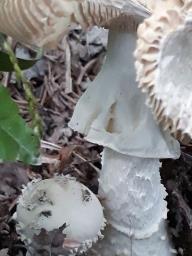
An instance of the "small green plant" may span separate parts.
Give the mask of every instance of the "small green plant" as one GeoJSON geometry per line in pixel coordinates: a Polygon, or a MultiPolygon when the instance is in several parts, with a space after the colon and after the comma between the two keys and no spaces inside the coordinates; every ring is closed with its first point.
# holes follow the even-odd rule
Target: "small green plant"
{"type": "Polygon", "coordinates": [[[36,159],[38,155],[39,142],[39,138],[31,128],[29,128],[25,122],[19,115],[18,107],[10,97],[8,89],[1,84],[0,85],[0,161],[14,161],[18,160],[27,163],[35,163],[36,159]]]}
{"type": "Polygon", "coordinates": [[[21,68],[25,69],[29,67],[36,62],[29,60],[22,61],[21,59],[17,59],[11,47],[6,40],[1,40],[3,49],[0,53],[0,71],[14,71],[16,76],[17,81],[21,83],[23,87],[28,105],[29,115],[30,113],[32,121],[31,124],[31,128],[28,126],[19,114],[19,110],[18,107],[11,97],[7,88],[5,88],[3,84],[0,84],[0,161],[21,161],[25,163],[32,164],[36,162],[39,152],[40,139],[41,135],[41,120],[38,113],[36,100],[32,92],[31,88],[30,83],[24,76],[21,68]]]}

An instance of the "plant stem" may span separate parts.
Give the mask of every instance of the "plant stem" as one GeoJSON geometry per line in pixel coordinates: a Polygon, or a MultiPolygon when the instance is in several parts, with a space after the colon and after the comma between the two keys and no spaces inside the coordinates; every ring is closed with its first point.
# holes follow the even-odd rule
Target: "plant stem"
{"type": "Polygon", "coordinates": [[[32,127],[35,133],[36,134],[40,137],[41,137],[42,131],[42,122],[38,112],[38,106],[37,101],[31,89],[31,85],[30,83],[25,77],[17,62],[16,56],[15,55],[12,49],[8,43],[8,42],[5,41],[4,44],[4,48],[7,52],[9,55],[10,60],[13,65],[15,71],[16,77],[17,82],[22,82],[22,84],[28,104],[29,113],[30,113],[32,120],[32,127]]]}

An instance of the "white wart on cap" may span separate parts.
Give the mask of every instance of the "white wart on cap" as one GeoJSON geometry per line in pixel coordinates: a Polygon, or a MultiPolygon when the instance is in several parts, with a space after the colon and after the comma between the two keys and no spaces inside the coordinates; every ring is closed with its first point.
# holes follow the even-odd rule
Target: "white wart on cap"
{"type": "Polygon", "coordinates": [[[66,249],[69,249],[75,252],[81,252],[85,251],[92,246],[92,243],[97,241],[99,237],[102,237],[101,232],[105,225],[105,220],[103,214],[103,209],[97,197],[86,187],[82,184],[78,182],[73,178],[66,176],[59,176],[49,179],[32,181],[23,191],[18,203],[16,215],[16,219],[18,223],[17,230],[23,240],[33,248],[34,236],[39,235],[43,228],[48,233],[65,225],[63,232],[66,236],[63,242],[64,248],[66,244],[66,249]]]}
{"type": "Polygon", "coordinates": [[[191,112],[192,106],[192,70],[191,66],[192,54],[192,1],[187,1],[174,0],[170,1],[163,1],[158,5],[156,7],[152,16],[144,21],[140,26],[138,30],[138,35],[137,48],[135,53],[136,59],[137,80],[142,91],[148,94],[147,104],[151,107],[155,117],[165,130],[169,130],[175,137],[183,142],[186,142],[192,138],[192,116],[191,112]]]}

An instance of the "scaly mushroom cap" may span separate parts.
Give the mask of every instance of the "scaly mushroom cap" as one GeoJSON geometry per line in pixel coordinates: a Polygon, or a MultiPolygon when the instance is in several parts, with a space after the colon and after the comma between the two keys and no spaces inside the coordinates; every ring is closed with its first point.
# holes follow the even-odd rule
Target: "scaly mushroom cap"
{"type": "Polygon", "coordinates": [[[155,117],[165,130],[168,130],[178,139],[185,142],[192,138],[192,116],[191,112],[192,106],[192,95],[191,91],[192,87],[191,63],[192,55],[192,31],[191,20],[192,2],[188,1],[172,0],[170,1],[162,1],[161,4],[157,5],[152,16],[139,26],[138,33],[137,49],[135,53],[136,59],[137,80],[142,91],[148,94],[147,104],[151,107],[155,117]]]}
{"type": "Polygon", "coordinates": [[[48,232],[58,229],[64,225],[66,225],[66,227],[63,231],[69,244],[75,244],[70,248],[81,253],[91,246],[93,242],[96,242],[98,238],[102,236],[100,231],[105,227],[105,220],[103,214],[103,209],[97,197],[86,187],[73,178],[66,176],[56,176],[55,178],[33,181],[25,187],[18,203],[16,215],[16,219],[18,223],[17,227],[17,231],[21,234],[21,238],[32,247],[35,240],[35,236],[40,234],[43,228],[48,232]]]}
{"type": "Polygon", "coordinates": [[[136,9],[142,10],[144,12],[148,13],[145,7],[138,2],[144,0],[136,0],[127,2],[126,0],[45,0],[41,1],[35,0],[0,0],[0,31],[11,36],[17,40],[29,44],[33,44],[42,47],[42,46],[49,47],[54,47],[60,38],[69,31],[69,27],[73,24],[79,24],[85,28],[90,27],[95,25],[108,27],[113,19],[117,18],[122,13],[125,6],[129,14],[136,9]]]}

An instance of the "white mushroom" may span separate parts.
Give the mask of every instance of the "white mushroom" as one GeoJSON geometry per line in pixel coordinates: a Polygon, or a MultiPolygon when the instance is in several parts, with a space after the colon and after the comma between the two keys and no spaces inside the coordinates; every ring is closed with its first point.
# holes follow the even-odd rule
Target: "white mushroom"
{"type": "Polygon", "coordinates": [[[165,190],[161,184],[159,170],[160,164],[158,158],[178,158],[180,153],[179,145],[168,133],[164,132],[156,124],[149,109],[145,105],[145,96],[140,93],[137,87],[136,78],[136,72],[134,68],[134,59],[133,55],[136,45],[137,36],[136,31],[138,19],[132,19],[132,23],[126,21],[126,16],[118,22],[124,22],[123,30],[111,27],[109,34],[109,40],[108,51],[106,61],[101,71],[93,83],[89,85],[87,90],[78,103],[69,125],[74,129],[86,135],[87,140],[104,146],[103,164],[100,180],[100,195],[104,197],[104,203],[108,222],[110,225],[103,241],[96,247],[102,256],[128,255],[141,256],[141,255],[166,256],[172,255],[171,246],[168,239],[165,220],[167,213],[166,204],[164,200],[166,195],[165,190]]]}
{"type": "Polygon", "coordinates": [[[162,126],[165,130],[169,130],[175,137],[184,142],[191,140],[192,136],[192,117],[191,113],[192,103],[191,85],[192,81],[191,74],[192,43],[191,45],[192,35],[191,31],[192,29],[192,1],[185,1],[174,0],[170,1],[163,1],[158,4],[154,10],[153,15],[144,22],[139,28],[136,54],[136,63],[137,77],[139,85],[143,92],[147,93],[147,103],[152,110],[156,119],[162,126]]]}
{"type": "Polygon", "coordinates": [[[67,237],[63,239],[62,244],[63,248],[59,248],[67,251],[67,249],[70,253],[83,252],[92,246],[92,243],[95,242],[102,237],[101,232],[105,225],[105,220],[103,214],[103,209],[97,197],[86,187],[73,178],[66,176],[57,176],[50,179],[33,181],[25,187],[20,198],[19,199],[16,213],[17,227],[17,231],[21,234],[21,238],[29,245],[36,256],[37,252],[35,246],[35,237],[41,234],[42,229],[51,234],[51,231],[58,230],[64,225],[64,229],[60,232],[67,237]]]}
{"type": "Polygon", "coordinates": [[[155,122],[150,111],[145,105],[145,96],[141,93],[137,87],[136,78],[136,72],[134,68],[134,58],[133,54],[136,46],[137,35],[136,34],[136,26],[127,28],[128,32],[110,30],[109,35],[109,44],[106,61],[101,71],[93,83],[89,84],[88,89],[77,104],[74,114],[69,125],[74,129],[86,135],[87,140],[105,146],[100,181],[100,195],[105,198],[104,203],[106,212],[107,220],[110,225],[103,241],[97,245],[97,249],[102,256],[129,255],[139,256],[143,255],[164,256],[172,256],[171,247],[169,243],[166,230],[166,204],[164,200],[166,195],[165,190],[161,184],[159,170],[160,164],[158,158],[178,158],[180,153],[179,144],[167,133],[162,131],[155,122]]]}

